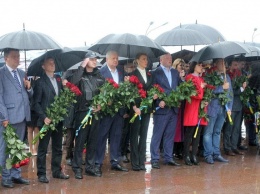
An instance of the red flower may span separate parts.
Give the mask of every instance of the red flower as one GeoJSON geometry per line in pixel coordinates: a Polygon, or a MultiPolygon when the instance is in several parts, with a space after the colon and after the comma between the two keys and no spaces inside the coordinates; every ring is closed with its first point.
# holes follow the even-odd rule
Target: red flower
{"type": "Polygon", "coordinates": [[[110,78],[105,79],[111,84],[115,83],[114,82],[114,80],[110,78]]]}
{"type": "Polygon", "coordinates": [[[146,98],[146,91],[142,89],[139,89],[138,92],[141,98],[146,98]]]}
{"type": "Polygon", "coordinates": [[[136,76],[132,75],[131,77],[130,75],[129,81],[134,84],[139,84],[140,82],[138,78],[136,76]]]}
{"type": "Polygon", "coordinates": [[[151,73],[149,72],[146,73],[148,74],[146,75],[151,76],[151,73]]]}
{"type": "Polygon", "coordinates": [[[157,90],[161,93],[164,93],[164,89],[158,84],[154,84],[154,87],[158,89],[157,90]]]}
{"type": "Polygon", "coordinates": [[[20,162],[13,165],[12,167],[15,168],[19,168],[26,165],[30,162],[30,159],[28,158],[23,159],[25,160],[20,161],[20,162]]]}
{"type": "Polygon", "coordinates": [[[140,84],[137,84],[137,88],[140,89],[144,88],[143,87],[142,83],[138,83],[140,84]]]}
{"type": "Polygon", "coordinates": [[[114,88],[119,88],[119,85],[116,83],[114,83],[112,84],[114,88]]]}
{"type": "Polygon", "coordinates": [[[206,88],[213,90],[215,90],[216,87],[212,85],[208,84],[207,83],[206,88]]]}
{"type": "Polygon", "coordinates": [[[73,84],[69,82],[67,82],[66,84],[66,88],[67,86],[70,90],[72,92],[77,96],[83,95],[82,94],[78,87],[73,84]]]}
{"type": "Polygon", "coordinates": [[[57,82],[60,82],[62,80],[60,79],[62,78],[58,77],[56,78],[57,82]]]}

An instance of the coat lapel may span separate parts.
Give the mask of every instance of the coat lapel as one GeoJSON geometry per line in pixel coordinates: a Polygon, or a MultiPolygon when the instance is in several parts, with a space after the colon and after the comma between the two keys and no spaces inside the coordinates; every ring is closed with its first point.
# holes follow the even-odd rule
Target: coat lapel
{"type": "MultiPolygon", "coordinates": [[[[6,66],[5,67],[5,75],[11,82],[16,88],[17,90],[21,91],[21,89],[17,84],[15,81],[14,77],[13,76],[6,66]]],[[[22,82],[21,77],[19,73],[20,78],[20,82],[21,80],[22,82]]]]}
{"type": "Polygon", "coordinates": [[[51,90],[56,96],[56,94],[55,90],[49,78],[45,73],[43,77],[46,84],[51,90]]]}

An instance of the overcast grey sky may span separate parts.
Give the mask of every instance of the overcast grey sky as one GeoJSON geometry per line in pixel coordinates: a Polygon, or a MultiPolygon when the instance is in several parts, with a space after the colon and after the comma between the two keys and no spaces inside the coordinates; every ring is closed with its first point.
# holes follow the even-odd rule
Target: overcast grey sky
{"type": "Polygon", "coordinates": [[[254,28],[258,28],[254,36],[254,42],[260,42],[260,19],[259,14],[260,4],[260,0],[250,0],[246,1],[238,0],[220,0],[216,1],[208,0],[201,0],[197,1],[193,0],[116,0],[49,0],[2,0],[1,5],[0,36],[10,32],[22,30],[22,24],[25,23],[26,29],[44,33],[50,36],[63,46],[75,47],[76,46],[84,46],[84,43],[91,45],[106,35],[112,33],[122,33],[145,34],[150,22],[154,22],[150,29],[152,29],[168,21],[168,24],[151,32],[148,36],[153,39],[162,33],[171,29],[179,25],[180,23],[185,24],[195,23],[196,19],[201,24],[212,26],[222,33],[227,40],[242,41],[252,41],[252,36],[254,28]]]}

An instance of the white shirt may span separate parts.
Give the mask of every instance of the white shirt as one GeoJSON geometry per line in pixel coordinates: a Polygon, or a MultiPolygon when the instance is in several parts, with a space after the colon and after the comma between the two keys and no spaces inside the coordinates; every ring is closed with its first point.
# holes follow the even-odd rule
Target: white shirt
{"type": "Polygon", "coordinates": [[[118,84],[119,84],[119,75],[117,70],[116,68],[114,72],[110,69],[109,65],[108,67],[110,71],[114,81],[118,84]]]}
{"type": "Polygon", "coordinates": [[[142,70],[141,68],[137,67],[137,68],[140,73],[142,77],[145,82],[146,84],[147,82],[147,78],[146,69],[144,69],[142,70]]]}

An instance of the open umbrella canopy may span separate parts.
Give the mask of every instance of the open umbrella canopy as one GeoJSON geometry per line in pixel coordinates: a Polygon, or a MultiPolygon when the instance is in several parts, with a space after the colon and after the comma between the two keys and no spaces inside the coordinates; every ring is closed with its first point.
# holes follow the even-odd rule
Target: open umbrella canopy
{"type": "Polygon", "coordinates": [[[4,66],[5,62],[4,57],[3,55],[0,55],[0,67],[4,66]]]}
{"type": "Polygon", "coordinates": [[[143,52],[141,53],[145,53],[149,56],[147,57],[155,58],[160,56],[166,53],[166,52],[162,47],[152,40],[146,36],[144,35],[135,35],[128,33],[124,33],[126,34],[110,34],[104,37],[100,40],[94,45],[88,49],[99,53],[103,55],[105,55],[107,52],[112,50],[118,52],[118,55],[122,57],[131,58],[135,58],[138,53],[143,52]]]}
{"type": "Polygon", "coordinates": [[[30,76],[41,76],[43,72],[42,65],[45,59],[49,58],[53,58],[55,61],[55,66],[56,64],[55,71],[56,72],[63,72],[70,68],[70,67],[83,60],[84,59],[87,52],[85,51],[78,51],[66,49],[67,50],[58,49],[54,49],[56,50],[52,50],[48,51],[42,55],[32,61],[28,69],[27,75],[30,76]]]}
{"type": "Polygon", "coordinates": [[[52,38],[45,34],[37,32],[32,31],[28,31],[24,29],[23,30],[6,34],[0,37],[0,49],[9,48],[13,48],[21,50],[35,50],[54,49],[61,49],[61,46],[52,39],[52,38]]]}
{"type": "Polygon", "coordinates": [[[191,61],[200,62],[201,62],[212,59],[219,58],[223,58],[223,59],[229,56],[239,54],[244,54],[249,53],[249,50],[242,44],[235,42],[229,41],[225,41],[223,42],[219,42],[205,47],[200,50],[192,57],[191,61]]]}
{"type": "Polygon", "coordinates": [[[196,54],[196,52],[184,49],[182,50],[171,54],[172,58],[173,61],[178,58],[180,58],[184,60],[186,62],[190,61],[192,57],[196,54]]]}
{"type": "Polygon", "coordinates": [[[185,29],[179,28],[181,29],[173,29],[169,31],[165,32],[158,36],[155,40],[159,45],[164,46],[179,46],[198,45],[205,45],[214,43],[211,40],[201,33],[194,30],[189,29],[185,29]]]}
{"type": "Polygon", "coordinates": [[[209,39],[214,43],[221,41],[226,41],[224,37],[219,31],[212,27],[207,25],[199,24],[197,22],[194,24],[187,24],[178,26],[173,29],[187,29],[194,30],[205,36],[209,39]]]}

